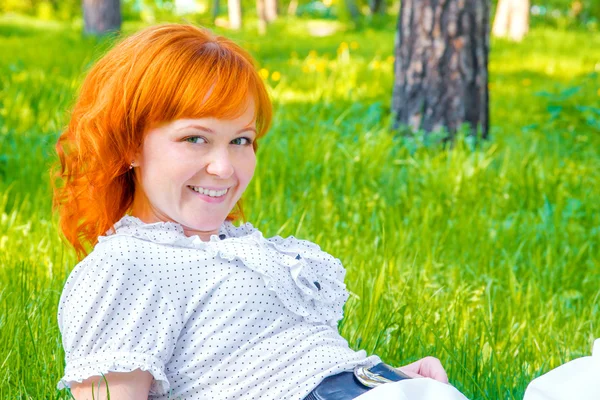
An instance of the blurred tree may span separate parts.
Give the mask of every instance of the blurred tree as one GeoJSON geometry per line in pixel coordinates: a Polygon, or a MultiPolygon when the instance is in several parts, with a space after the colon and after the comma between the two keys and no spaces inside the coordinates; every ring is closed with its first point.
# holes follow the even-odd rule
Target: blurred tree
{"type": "Polygon", "coordinates": [[[120,30],[121,23],[120,0],[83,0],[82,4],[83,8],[84,26],[85,33],[95,35],[99,35],[120,30]]]}
{"type": "Polygon", "coordinates": [[[258,31],[260,35],[262,35],[266,34],[267,20],[266,11],[265,0],[256,0],[256,8],[258,20],[258,31]]]}
{"type": "Polygon", "coordinates": [[[352,21],[356,21],[360,16],[360,13],[356,0],[344,0],[344,4],[346,9],[347,14],[350,18],[352,21]]]}
{"type": "Polygon", "coordinates": [[[241,0],[228,0],[229,25],[231,29],[239,30],[242,25],[242,15],[241,0]]]}
{"type": "Polygon", "coordinates": [[[521,41],[529,30],[529,20],[530,4],[529,0],[499,0],[493,25],[492,34],[497,37],[507,37],[514,41],[521,41]]]}
{"type": "Polygon", "coordinates": [[[298,6],[298,0],[290,0],[290,2],[287,9],[287,15],[290,16],[295,16],[297,12],[298,6]]]}
{"type": "Polygon", "coordinates": [[[371,15],[380,14],[381,14],[385,13],[386,9],[386,5],[384,0],[369,0],[369,8],[371,15]]]}
{"type": "MultiPolygon", "coordinates": [[[[352,23],[356,23],[361,16],[360,10],[356,0],[333,0],[328,3],[334,7],[335,7],[337,17],[341,21],[345,23],[351,22],[352,23]]],[[[324,2],[318,1],[314,1],[307,4],[320,4],[321,8],[324,4],[324,2]]]]}
{"type": "Polygon", "coordinates": [[[394,116],[394,130],[406,125],[414,130],[435,131],[446,128],[452,136],[462,124],[467,123],[471,128],[471,134],[477,134],[480,128],[482,137],[487,137],[489,124],[488,62],[489,46],[489,22],[490,0],[403,0],[400,8],[397,39],[395,49],[395,80],[393,92],[392,109],[394,116]]]}
{"type": "Polygon", "coordinates": [[[265,9],[266,18],[267,22],[271,22],[277,19],[278,13],[278,4],[277,0],[265,0],[265,4],[266,10],[265,9]]]}
{"type": "Polygon", "coordinates": [[[216,19],[217,19],[220,9],[220,4],[219,0],[213,0],[212,2],[211,13],[213,24],[216,19]]]}
{"type": "Polygon", "coordinates": [[[266,34],[267,27],[268,23],[274,21],[277,17],[277,0],[256,0],[256,8],[258,20],[258,28],[259,34],[263,35],[266,34]]]}

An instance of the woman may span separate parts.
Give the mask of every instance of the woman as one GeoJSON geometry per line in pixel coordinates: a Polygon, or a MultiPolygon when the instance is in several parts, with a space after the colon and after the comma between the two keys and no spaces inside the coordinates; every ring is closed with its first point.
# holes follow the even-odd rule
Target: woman
{"type": "MultiPolygon", "coordinates": [[[[373,368],[356,372],[367,381],[371,372],[395,382],[405,376],[398,370],[385,366],[378,357],[352,350],[336,330],[347,295],[343,281],[344,270],[339,261],[308,241],[277,237],[267,239],[248,223],[236,228],[231,222],[243,215],[240,199],[255,171],[257,141],[267,133],[271,120],[271,103],[248,53],[230,41],[193,26],[165,25],[146,29],[118,44],[92,68],[83,84],[69,124],[56,145],[61,164],[60,185],[54,193],[63,233],[83,259],[73,270],[62,293],[58,315],[66,357],[66,369],[58,388],[70,387],[76,399],[105,397],[107,384],[112,399],[258,399],[288,399],[317,398],[329,390],[349,393],[337,398],[354,398],[369,390],[369,383],[357,383],[352,372],[356,367],[373,368]]],[[[425,376],[447,383],[447,376],[437,359],[429,357],[401,369],[409,376],[425,376]]]]}

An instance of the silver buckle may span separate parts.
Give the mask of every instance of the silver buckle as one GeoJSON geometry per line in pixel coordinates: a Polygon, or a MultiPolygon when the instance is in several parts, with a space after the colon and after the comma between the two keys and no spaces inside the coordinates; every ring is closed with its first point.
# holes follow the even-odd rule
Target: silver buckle
{"type": "Polygon", "coordinates": [[[367,367],[356,366],[353,372],[357,380],[366,387],[373,388],[383,384],[393,382],[393,381],[386,378],[378,374],[371,372],[367,367]]]}

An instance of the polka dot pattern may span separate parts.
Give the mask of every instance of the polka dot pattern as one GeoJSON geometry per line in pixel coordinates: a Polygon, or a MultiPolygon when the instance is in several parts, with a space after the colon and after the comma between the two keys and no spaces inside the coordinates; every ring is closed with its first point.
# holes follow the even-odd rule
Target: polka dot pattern
{"type": "Polygon", "coordinates": [[[138,219],[126,216],[115,225],[115,229],[100,239],[93,252],[74,268],[65,285],[59,306],[58,317],[66,358],[65,374],[57,387],[64,388],[72,382],[111,371],[129,371],[139,368],[150,372],[154,376],[149,399],[302,399],[325,377],[362,365],[373,366],[382,360],[375,356],[367,357],[364,351],[354,352],[337,331],[337,321],[343,317],[342,307],[348,296],[343,280],[345,272],[339,261],[312,243],[294,238],[266,238],[250,224],[237,227],[226,221],[217,234],[204,243],[196,236],[186,237],[181,226],[174,223],[145,224],[138,219]]]}

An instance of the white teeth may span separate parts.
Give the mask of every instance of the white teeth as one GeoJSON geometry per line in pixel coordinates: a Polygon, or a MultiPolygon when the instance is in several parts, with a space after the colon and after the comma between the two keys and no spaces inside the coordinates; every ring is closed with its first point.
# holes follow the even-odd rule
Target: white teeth
{"type": "Polygon", "coordinates": [[[195,191],[202,194],[207,195],[211,197],[220,197],[226,194],[228,190],[228,189],[219,190],[219,191],[205,189],[201,187],[198,187],[190,186],[191,189],[195,191]]]}

